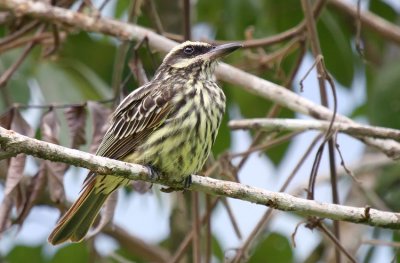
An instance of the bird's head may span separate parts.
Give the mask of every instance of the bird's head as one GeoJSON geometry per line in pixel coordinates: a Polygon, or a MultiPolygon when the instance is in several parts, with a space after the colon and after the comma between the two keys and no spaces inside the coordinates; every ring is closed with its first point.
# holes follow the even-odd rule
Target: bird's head
{"type": "Polygon", "coordinates": [[[195,42],[187,41],[172,49],[166,56],[164,59],[161,67],[166,67],[178,70],[182,69],[186,70],[197,71],[201,72],[202,71],[212,72],[214,68],[215,62],[220,58],[243,46],[237,43],[232,43],[215,46],[207,43],[201,42],[195,42]]]}

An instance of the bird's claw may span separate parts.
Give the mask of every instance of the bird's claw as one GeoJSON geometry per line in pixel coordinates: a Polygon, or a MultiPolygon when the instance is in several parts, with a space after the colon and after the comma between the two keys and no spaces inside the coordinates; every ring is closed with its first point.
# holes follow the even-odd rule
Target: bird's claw
{"type": "Polygon", "coordinates": [[[189,189],[192,183],[192,176],[190,175],[184,179],[184,191],[188,189],[188,187],[189,189]]]}
{"type": "Polygon", "coordinates": [[[188,177],[184,178],[182,182],[183,182],[183,188],[179,186],[180,187],[173,187],[161,188],[161,191],[166,193],[170,193],[176,191],[178,191],[183,190],[181,191],[186,192],[190,187],[192,183],[192,178],[190,174],[188,177]]]}
{"type": "Polygon", "coordinates": [[[147,166],[149,176],[151,181],[154,181],[160,178],[161,176],[161,174],[151,165],[147,165],[146,168],[147,166]]]}

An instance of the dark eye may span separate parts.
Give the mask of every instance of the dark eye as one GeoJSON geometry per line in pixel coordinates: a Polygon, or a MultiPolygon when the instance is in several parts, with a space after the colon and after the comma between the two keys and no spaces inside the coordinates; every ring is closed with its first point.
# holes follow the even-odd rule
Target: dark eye
{"type": "Polygon", "coordinates": [[[186,47],[185,47],[183,51],[184,51],[185,54],[190,55],[194,52],[194,47],[192,46],[188,46],[186,47]]]}

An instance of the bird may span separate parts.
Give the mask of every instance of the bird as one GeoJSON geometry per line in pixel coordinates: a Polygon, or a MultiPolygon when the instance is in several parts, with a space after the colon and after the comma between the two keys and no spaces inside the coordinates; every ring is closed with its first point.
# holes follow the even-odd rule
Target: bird
{"type": "MultiPolygon", "coordinates": [[[[151,81],[130,93],[117,107],[111,117],[110,124],[98,148],[96,155],[143,165],[149,168],[151,174],[159,174],[175,182],[184,182],[186,187],[190,183],[191,175],[199,172],[207,159],[217,135],[225,110],[226,97],[215,81],[213,74],[219,59],[243,46],[239,43],[226,43],[218,46],[203,42],[186,41],[173,48],[164,58],[151,81]]],[[[86,178],[80,195],[65,214],[61,217],[48,239],[49,243],[55,245],[67,242],[79,242],[83,240],[99,213],[103,204],[116,189],[128,185],[130,180],[121,176],[96,174],[90,171],[86,178]]]]}

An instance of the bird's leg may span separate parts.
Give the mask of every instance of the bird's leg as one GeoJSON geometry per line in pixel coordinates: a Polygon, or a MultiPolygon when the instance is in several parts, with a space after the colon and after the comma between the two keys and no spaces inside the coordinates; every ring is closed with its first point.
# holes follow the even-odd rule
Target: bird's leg
{"type": "Polygon", "coordinates": [[[192,182],[192,175],[190,175],[184,179],[184,190],[186,190],[191,186],[192,182]]]}
{"type": "Polygon", "coordinates": [[[161,176],[161,175],[157,169],[152,165],[146,165],[151,182],[152,181],[159,179],[161,176]]]}
{"type": "Polygon", "coordinates": [[[183,182],[183,188],[179,186],[180,187],[173,187],[161,188],[161,191],[166,193],[170,193],[176,191],[178,191],[183,190],[181,191],[186,192],[191,185],[192,183],[192,176],[190,175],[186,177],[181,181],[179,183],[183,182]]]}

